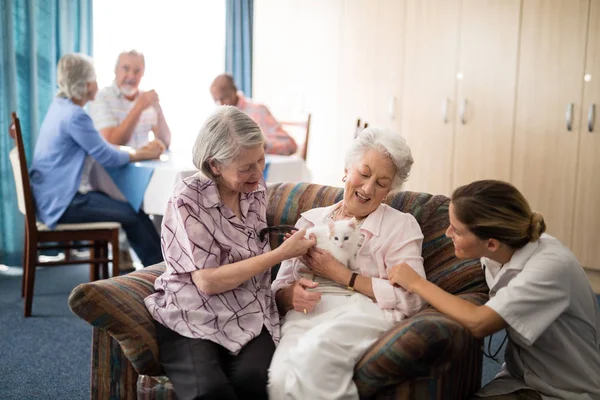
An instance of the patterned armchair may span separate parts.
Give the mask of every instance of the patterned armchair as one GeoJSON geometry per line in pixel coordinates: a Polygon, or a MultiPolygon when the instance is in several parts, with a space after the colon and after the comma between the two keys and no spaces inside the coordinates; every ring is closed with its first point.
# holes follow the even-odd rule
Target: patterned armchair
{"type": "MultiPolygon", "coordinates": [[[[158,362],[158,349],[153,321],[144,306],[143,299],[154,291],[153,282],[164,270],[164,265],[159,264],[127,275],[80,285],[73,290],[69,299],[69,305],[74,313],[94,326],[92,352],[91,399],[175,399],[173,388],[158,362]]],[[[414,316],[398,324],[379,339],[366,353],[356,366],[355,380],[362,398],[393,399],[466,399],[480,387],[482,367],[481,341],[474,339],[468,331],[452,320],[429,307],[414,316]]],[[[388,202],[392,207],[413,214],[421,226],[424,235],[423,254],[428,279],[448,291],[477,304],[483,304],[487,299],[487,290],[478,261],[462,261],[455,258],[451,241],[443,235],[448,225],[448,198],[421,193],[402,192],[390,198],[388,202]]],[[[312,208],[330,205],[342,198],[342,189],[310,184],[276,184],[269,187],[268,224],[295,224],[301,212],[312,208]]],[[[279,245],[280,237],[275,235],[271,237],[272,248],[279,245]]]]}

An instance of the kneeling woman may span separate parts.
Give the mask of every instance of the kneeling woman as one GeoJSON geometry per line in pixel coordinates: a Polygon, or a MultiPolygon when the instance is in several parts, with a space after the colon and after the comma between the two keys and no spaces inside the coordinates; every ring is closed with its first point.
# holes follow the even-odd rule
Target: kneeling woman
{"type": "Polygon", "coordinates": [[[541,214],[532,212],[526,200],[518,190],[508,183],[487,180],[475,182],[455,190],[450,205],[450,226],[445,234],[454,241],[456,256],[460,258],[480,258],[490,290],[490,299],[484,306],[478,306],[449,294],[402,265],[395,267],[390,274],[390,281],[420,296],[433,306],[469,329],[475,337],[481,338],[507,328],[508,340],[503,368],[496,378],[480,391],[476,396],[497,399],[600,399],[600,312],[597,300],[581,266],[573,254],[554,237],[544,234],[545,224],[541,214]]]}

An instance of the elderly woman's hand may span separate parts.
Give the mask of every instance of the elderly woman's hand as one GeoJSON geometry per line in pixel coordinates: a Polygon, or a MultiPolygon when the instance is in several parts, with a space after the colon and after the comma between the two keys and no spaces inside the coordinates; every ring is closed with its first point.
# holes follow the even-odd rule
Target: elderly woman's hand
{"type": "Polygon", "coordinates": [[[301,278],[293,284],[291,297],[292,306],[295,311],[307,313],[312,311],[319,302],[321,298],[321,292],[309,292],[306,288],[314,288],[318,286],[318,283],[312,281],[304,278],[301,278]]]}
{"type": "Polygon", "coordinates": [[[345,266],[335,259],[329,252],[315,248],[311,248],[301,260],[310,270],[308,272],[314,273],[315,275],[335,281],[341,281],[343,272],[348,270],[345,266]]]}
{"type": "Polygon", "coordinates": [[[314,237],[308,238],[310,239],[305,238],[306,232],[306,228],[296,232],[288,238],[285,239],[284,242],[275,250],[280,252],[283,260],[302,256],[307,253],[309,249],[316,245],[316,240],[314,237]]]}
{"type": "Polygon", "coordinates": [[[408,264],[404,262],[391,268],[389,274],[389,280],[394,286],[399,286],[412,293],[414,289],[414,285],[418,284],[423,278],[412,268],[408,264]]]}

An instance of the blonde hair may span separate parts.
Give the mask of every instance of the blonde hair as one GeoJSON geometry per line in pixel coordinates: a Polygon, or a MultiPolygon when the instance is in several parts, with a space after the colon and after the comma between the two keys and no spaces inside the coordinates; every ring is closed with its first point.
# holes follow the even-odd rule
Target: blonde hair
{"type": "Polygon", "coordinates": [[[537,241],[546,228],[543,216],[539,213],[533,212],[524,196],[511,184],[495,180],[481,180],[460,187],[455,190],[451,200],[456,218],[480,239],[486,239],[493,238],[515,249],[521,248],[530,242],[537,241]]]}
{"type": "Polygon", "coordinates": [[[227,165],[232,161],[245,149],[252,148],[258,146],[264,146],[266,142],[259,127],[249,116],[234,106],[220,106],[214,113],[207,118],[200,130],[192,150],[193,163],[203,174],[213,180],[217,179],[210,168],[209,161],[213,160],[218,163],[227,165]]]}
{"type": "Polygon", "coordinates": [[[87,83],[96,81],[96,76],[92,58],[86,54],[80,53],[70,53],[62,56],[59,61],[57,67],[57,79],[58,89],[57,96],[70,99],[83,100],[87,95],[87,83]]]}
{"type": "Polygon", "coordinates": [[[406,141],[401,135],[386,129],[376,128],[365,128],[354,141],[346,156],[345,163],[345,167],[349,168],[357,162],[370,150],[376,150],[389,158],[393,163],[395,170],[394,179],[391,190],[395,191],[400,189],[402,185],[408,178],[412,166],[414,162],[411,152],[411,150],[406,141]]]}

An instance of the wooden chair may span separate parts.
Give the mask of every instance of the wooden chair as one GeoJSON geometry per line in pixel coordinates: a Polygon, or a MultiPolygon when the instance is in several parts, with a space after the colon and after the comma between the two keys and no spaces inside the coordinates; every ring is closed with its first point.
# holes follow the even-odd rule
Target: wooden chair
{"type": "Polygon", "coordinates": [[[296,154],[303,158],[306,162],[307,157],[307,153],[310,130],[311,117],[311,113],[308,113],[305,120],[295,120],[279,121],[279,122],[283,129],[287,131],[297,142],[300,142],[296,154]]]}
{"type": "Polygon", "coordinates": [[[361,119],[357,119],[356,127],[354,136],[355,138],[359,135],[362,130],[367,128],[368,127],[368,123],[364,121],[363,121],[361,125],[361,119]]]}
{"type": "Polygon", "coordinates": [[[119,223],[111,222],[67,224],[58,224],[54,231],[36,220],[34,201],[30,183],[20,123],[16,113],[12,113],[12,124],[9,130],[9,135],[16,141],[16,147],[11,150],[9,157],[12,165],[16,188],[19,210],[25,215],[25,239],[21,296],[25,296],[24,314],[25,318],[31,316],[36,266],[51,266],[90,263],[90,280],[98,280],[101,271],[103,278],[108,278],[108,263],[112,262],[113,277],[119,275],[119,223]],[[49,249],[63,250],[65,255],[64,260],[58,261],[40,262],[38,251],[49,249]],[[90,259],[70,260],[70,249],[90,248],[90,259]],[[112,258],[108,258],[108,242],[112,247],[112,258]],[[73,244],[76,242],[83,242],[83,244],[73,244]]]}

